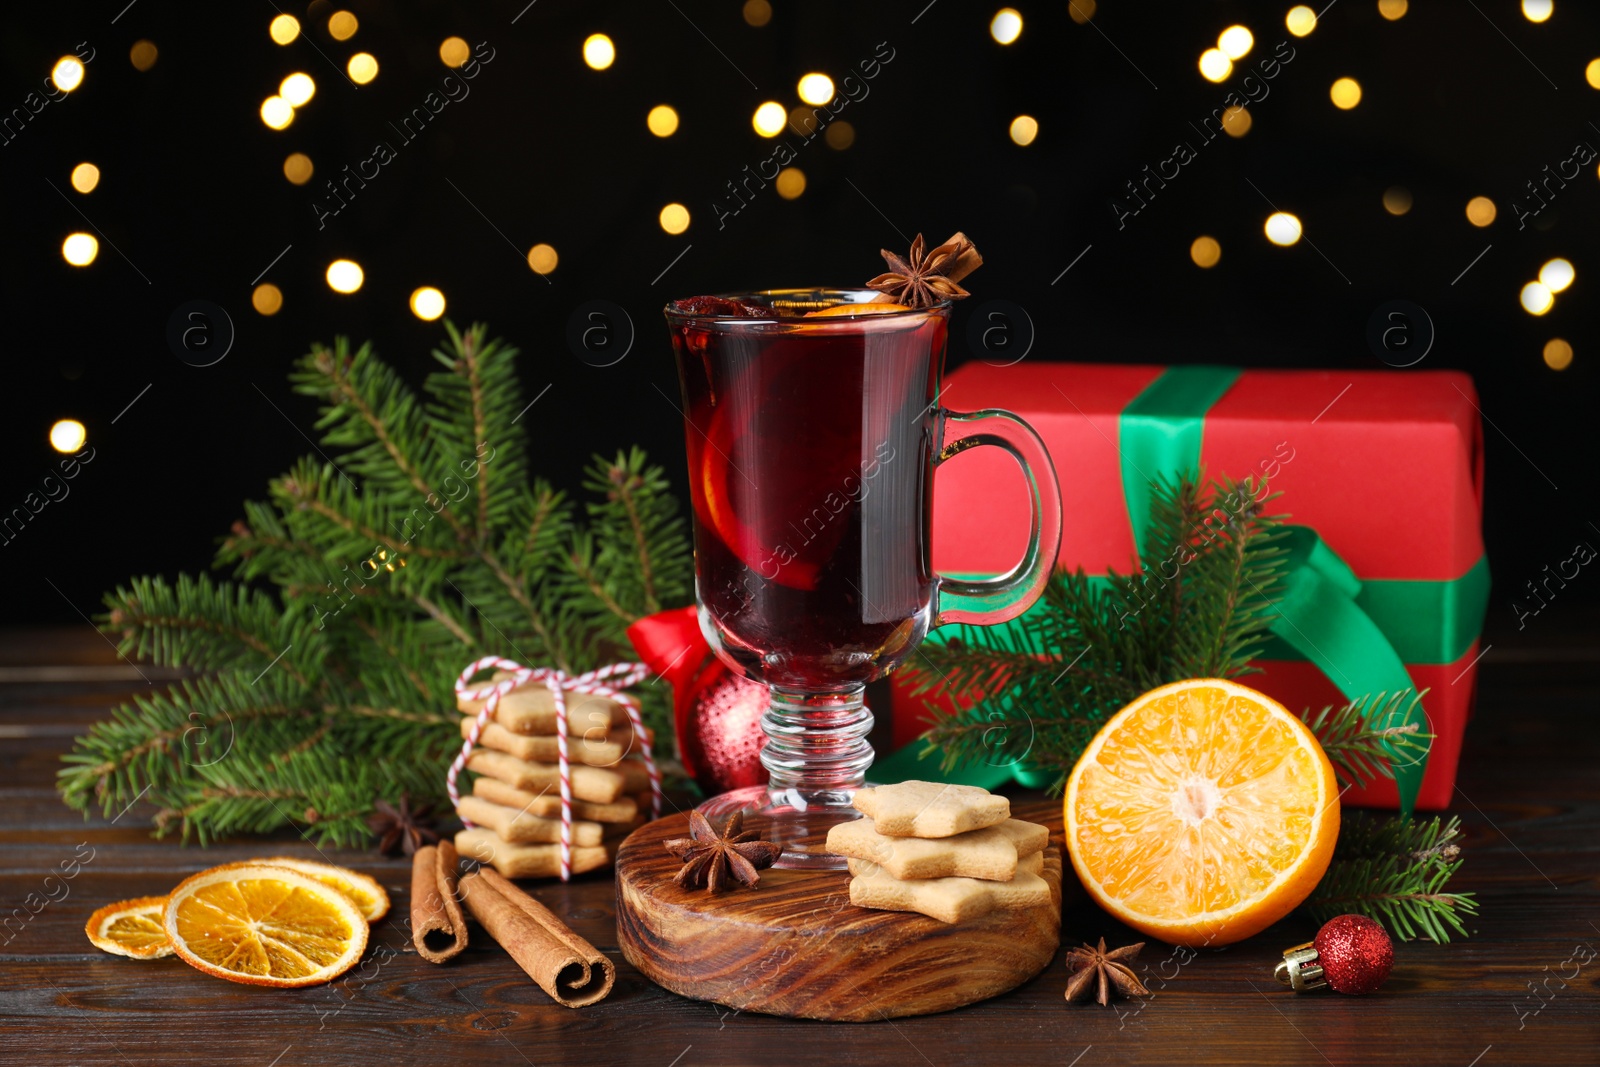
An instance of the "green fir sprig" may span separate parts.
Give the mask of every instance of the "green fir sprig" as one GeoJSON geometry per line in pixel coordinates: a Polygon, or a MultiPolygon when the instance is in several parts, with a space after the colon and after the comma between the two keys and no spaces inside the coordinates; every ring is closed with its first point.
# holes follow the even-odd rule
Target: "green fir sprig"
{"type": "Polygon", "coordinates": [[[1421,820],[1379,815],[1363,811],[1344,811],[1334,857],[1323,878],[1304,906],[1319,923],[1349,911],[1373,918],[1400,940],[1421,938],[1440,943],[1448,942],[1452,935],[1468,936],[1464,918],[1477,915],[1478,904],[1473,893],[1446,892],[1446,885],[1462,866],[1460,824],[1458,818],[1421,820]]]}

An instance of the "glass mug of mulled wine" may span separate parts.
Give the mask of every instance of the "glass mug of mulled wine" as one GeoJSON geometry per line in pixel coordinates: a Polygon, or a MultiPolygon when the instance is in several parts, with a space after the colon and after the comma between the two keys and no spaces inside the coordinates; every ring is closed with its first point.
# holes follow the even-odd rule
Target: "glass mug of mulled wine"
{"type": "Polygon", "coordinates": [[[677,301],[665,308],[681,383],[693,518],[698,618],[711,649],[732,669],[770,687],[762,757],[770,782],[714,797],[700,807],[708,816],[747,811],[747,823],[785,847],[778,867],[839,868],[845,861],[825,851],[827,828],[859,814],[849,805],[874,758],[863,687],[905,663],[932,627],[945,623],[996,624],[1022,615],[1043,592],[1055,564],[1063,516],[1056,474],[1042,440],[1021,418],[1003,410],[954,413],[938,405],[951,304],[885,311],[871,289],[773,290],[677,301]],[[980,444],[1003,448],[1019,462],[1032,500],[1032,519],[1024,558],[1007,574],[976,581],[937,575],[929,562],[935,466],[980,444]]]}

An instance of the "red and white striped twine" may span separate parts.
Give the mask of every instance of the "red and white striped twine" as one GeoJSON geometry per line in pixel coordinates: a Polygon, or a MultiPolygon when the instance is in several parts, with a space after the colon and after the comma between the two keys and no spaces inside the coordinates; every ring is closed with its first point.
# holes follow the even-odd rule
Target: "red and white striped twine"
{"type": "MultiPolygon", "coordinates": [[[[502,696],[528,683],[543,683],[552,693],[556,710],[559,784],[561,803],[561,881],[571,880],[571,850],[572,798],[568,747],[566,691],[608,697],[625,707],[639,745],[651,786],[653,819],[660,816],[662,797],[660,776],[642,720],[637,698],[622,691],[640,682],[649,671],[643,663],[618,663],[576,676],[553,668],[529,668],[498,656],[486,656],[468,665],[455,681],[455,692],[466,699],[486,701],[447,774],[447,791],[453,806],[459,807],[458,778],[487,723],[494,718],[502,696]],[[469,680],[485,669],[498,669],[510,672],[504,679],[474,687],[469,680]]],[[[475,825],[463,817],[462,822],[469,827],[475,825]]]]}

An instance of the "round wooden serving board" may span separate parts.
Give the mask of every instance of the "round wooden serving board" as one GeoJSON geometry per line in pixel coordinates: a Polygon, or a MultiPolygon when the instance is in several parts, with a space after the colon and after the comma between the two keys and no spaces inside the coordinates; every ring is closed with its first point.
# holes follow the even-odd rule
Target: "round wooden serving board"
{"type": "Polygon", "coordinates": [[[952,925],[914,913],[868,910],[850,904],[848,871],[763,870],[759,885],[712,894],[681,889],[671,881],[681,864],[662,847],[666,839],[688,837],[687,816],[679,813],[644,826],[627,838],[616,857],[618,939],[624,956],[649,979],[679,994],[752,1012],[838,1021],[867,1021],[945,1011],[999,995],[1034,977],[1052,961],[1059,943],[1062,871],[1059,804],[1019,804],[1012,815],[1052,827],[1052,842],[1045,852],[1044,875],[1052,889],[1053,905],[1024,911],[995,911],[970,922],[952,925]]]}

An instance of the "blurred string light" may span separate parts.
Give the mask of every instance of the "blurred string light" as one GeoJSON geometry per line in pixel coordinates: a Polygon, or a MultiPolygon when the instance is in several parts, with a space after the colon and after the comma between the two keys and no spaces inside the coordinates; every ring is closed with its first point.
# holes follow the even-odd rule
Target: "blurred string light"
{"type": "Polygon", "coordinates": [[[305,185],[311,178],[314,171],[313,161],[303,153],[295,152],[286,157],[283,164],[283,171],[286,179],[295,185],[305,185]]]}
{"type": "Polygon", "coordinates": [[[992,38],[1001,45],[1010,45],[1019,38],[1023,27],[1022,14],[1010,7],[999,9],[991,20],[990,31],[992,38]]]}
{"type": "Polygon", "coordinates": [[[1225,109],[1222,115],[1222,126],[1225,133],[1234,138],[1241,138],[1249,132],[1253,122],[1252,116],[1243,105],[1236,105],[1225,109]]]}
{"type": "Polygon", "coordinates": [[[260,114],[263,122],[270,128],[276,130],[282,130],[289,126],[294,118],[294,108],[280,96],[274,95],[264,99],[260,109],[260,114]]]}
{"type": "Polygon", "coordinates": [[[84,162],[74,167],[70,176],[70,181],[74,189],[80,193],[86,194],[92,192],[98,185],[100,178],[100,170],[94,163],[84,162]]]}
{"type": "Polygon", "coordinates": [[[93,235],[81,232],[76,232],[69,235],[62,243],[62,254],[67,263],[80,267],[90,265],[95,259],[98,252],[98,241],[93,235]]]}
{"type": "Polygon", "coordinates": [[[840,151],[847,149],[853,144],[855,137],[855,132],[851,123],[844,121],[836,121],[827,126],[824,134],[825,140],[830,148],[840,151]]]}
{"type": "Polygon", "coordinates": [[[776,191],[783,199],[794,200],[803,194],[807,183],[803,171],[796,167],[785,167],[779,173],[775,182],[776,191]]]}
{"type": "Polygon", "coordinates": [[[1317,25],[1317,15],[1311,7],[1303,5],[1297,5],[1289,10],[1286,15],[1285,24],[1290,34],[1296,37],[1304,37],[1314,31],[1317,25]]]}
{"type": "Polygon", "coordinates": [[[787,120],[787,114],[782,104],[775,101],[767,101],[758,106],[752,117],[752,126],[759,135],[770,138],[775,137],[784,130],[787,120]]]}
{"type": "Polygon", "coordinates": [[[1497,214],[1496,206],[1492,200],[1487,197],[1480,196],[1470,199],[1465,209],[1468,220],[1472,225],[1480,228],[1488,226],[1494,222],[1497,214]]]}
{"type": "Polygon", "coordinates": [[[1541,316],[1550,310],[1554,302],[1554,297],[1549,288],[1539,281],[1533,281],[1523,286],[1519,295],[1521,305],[1529,313],[1535,316],[1541,316]]]}
{"type": "Polygon", "coordinates": [[[453,68],[458,68],[464,65],[470,57],[471,53],[469,44],[462,38],[455,35],[444,40],[439,46],[439,55],[442,62],[447,66],[453,68]]]}
{"type": "Polygon", "coordinates": [[[1232,62],[1222,50],[1217,48],[1210,48],[1203,52],[1199,61],[1199,69],[1203,77],[1212,82],[1219,83],[1225,80],[1232,71],[1232,62]]]}
{"type": "Polygon", "coordinates": [[[251,302],[254,309],[263,316],[270,316],[275,314],[281,309],[283,301],[281,290],[274,284],[265,282],[256,286],[252,293],[251,302]]]}
{"type": "Polygon", "coordinates": [[[772,16],[772,8],[768,0],[746,0],[742,10],[742,14],[745,22],[752,27],[761,27],[767,25],[772,16]]]}
{"type": "Polygon", "coordinates": [[[1549,19],[1553,13],[1553,0],[1522,0],[1521,9],[1524,16],[1530,21],[1536,23],[1541,23],[1549,19]]]}
{"type": "Polygon", "coordinates": [[[1264,231],[1269,241],[1276,245],[1284,247],[1292,246],[1299,241],[1302,235],[1302,226],[1300,221],[1295,215],[1285,212],[1275,212],[1268,217],[1264,226],[1264,231]]]}
{"type": "Polygon", "coordinates": [[[316,90],[315,81],[308,75],[301,72],[295,72],[284,78],[280,85],[279,95],[293,107],[298,108],[311,100],[316,90]]]}
{"type": "Polygon", "coordinates": [[[1218,37],[1218,48],[1231,60],[1238,60],[1247,55],[1253,46],[1254,40],[1253,35],[1249,29],[1241,25],[1233,25],[1223,31],[1218,37]]]}
{"type": "Polygon", "coordinates": [[[82,423],[74,419],[62,419],[54,423],[49,430],[49,440],[52,448],[61,453],[75,453],[81,449],[86,439],[86,429],[82,423]]]}
{"type": "Polygon", "coordinates": [[[129,55],[130,61],[136,70],[143,72],[150,70],[156,64],[158,57],[158,49],[154,43],[146,39],[141,39],[131,46],[129,55]]]}
{"type": "Polygon", "coordinates": [[[1036,138],[1039,131],[1039,125],[1036,119],[1031,116],[1025,114],[1014,117],[1009,128],[1009,134],[1012,141],[1019,146],[1029,146],[1036,138]]]}
{"type": "Polygon", "coordinates": [[[1413,197],[1409,190],[1402,186],[1392,186],[1383,193],[1382,201],[1384,209],[1391,215],[1398,216],[1406,214],[1413,205],[1413,197]]]}
{"type": "Polygon", "coordinates": [[[375,57],[369,53],[359,52],[351,56],[347,64],[347,71],[351,80],[359,85],[369,84],[378,75],[379,65],[375,57]]]}
{"type": "Polygon", "coordinates": [[[811,72],[802,76],[798,82],[797,91],[801,100],[807,104],[818,106],[827,104],[833,100],[835,95],[834,81],[828,75],[818,72],[811,72]]]}
{"type": "Polygon", "coordinates": [[[1069,16],[1074,22],[1080,25],[1087,24],[1095,15],[1097,7],[1096,0],[1069,0],[1068,10],[1069,16]]]}
{"type": "Polygon", "coordinates": [[[1202,235],[1194,240],[1190,248],[1190,257],[1195,264],[1203,269],[1208,269],[1214,266],[1220,261],[1221,251],[1219,242],[1210,236],[1202,235]]]}
{"type": "Polygon", "coordinates": [[[1354,108],[1360,103],[1362,95],[1362,88],[1354,78],[1346,77],[1340,77],[1331,85],[1329,95],[1334,105],[1341,110],[1349,110],[1354,108]]]}
{"type": "Polygon", "coordinates": [[[1561,293],[1575,281],[1575,269],[1569,261],[1563,258],[1555,258],[1546,262],[1541,268],[1537,279],[1553,293],[1561,293]]]}
{"type": "Polygon", "coordinates": [[[1395,21],[1403,17],[1408,12],[1408,0],[1378,0],[1378,9],[1381,16],[1386,20],[1395,21]]]}
{"type": "Polygon", "coordinates": [[[59,90],[69,93],[77,88],[83,81],[85,70],[81,61],[74,56],[62,56],[53,67],[50,76],[53,83],[59,90]]]}
{"type": "Polygon", "coordinates": [[[802,104],[790,109],[786,120],[794,131],[803,136],[810,137],[815,133],[818,127],[818,121],[815,110],[802,104]]]}
{"type": "Polygon", "coordinates": [[[345,294],[350,294],[359,290],[364,282],[364,273],[360,265],[349,259],[338,259],[329,264],[326,273],[327,283],[334,291],[345,294]]]}
{"type": "Polygon", "coordinates": [[[675,109],[668,105],[662,105],[654,106],[647,115],[647,126],[650,132],[658,137],[664,138],[669,137],[678,130],[679,122],[679,117],[675,109]]]}
{"type": "Polygon", "coordinates": [[[1573,350],[1571,344],[1561,338],[1553,338],[1544,345],[1542,354],[1544,363],[1553,370],[1560,371],[1565,369],[1571,364],[1573,357],[1573,350]]]}
{"type": "Polygon", "coordinates": [[[662,229],[669,234],[675,235],[683,233],[688,227],[690,223],[690,214],[687,208],[679,203],[669,203],[660,210],[659,217],[659,223],[662,229]]]}
{"type": "Polygon", "coordinates": [[[1585,77],[1587,82],[1592,88],[1600,89],[1600,58],[1590,60],[1585,69],[1585,77]]]}
{"type": "Polygon", "coordinates": [[[280,45],[287,45],[296,40],[300,33],[300,23],[293,15],[281,14],[273,18],[269,26],[269,34],[273,41],[280,45]]]}
{"type": "Polygon", "coordinates": [[[335,40],[342,41],[346,40],[353,36],[359,29],[359,22],[354,14],[346,10],[340,10],[333,13],[328,20],[327,27],[329,33],[335,40]]]}
{"type": "Polygon", "coordinates": [[[527,260],[530,267],[534,272],[543,275],[548,275],[555,270],[559,259],[556,249],[547,243],[540,243],[533,246],[528,253],[527,260]]]}
{"type": "Polygon", "coordinates": [[[445,297],[439,289],[429,286],[418,287],[411,295],[409,303],[412,313],[418,318],[424,321],[434,321],[444,313],[446,306],[445,297]]]}
{"type": "Polygon", "coordinates": [[[605,70],[615,62],[615,47],[611,39],[603,34],[594,34],[585,39],[582,50],[585,63],[594,70],[605,70]]]}

